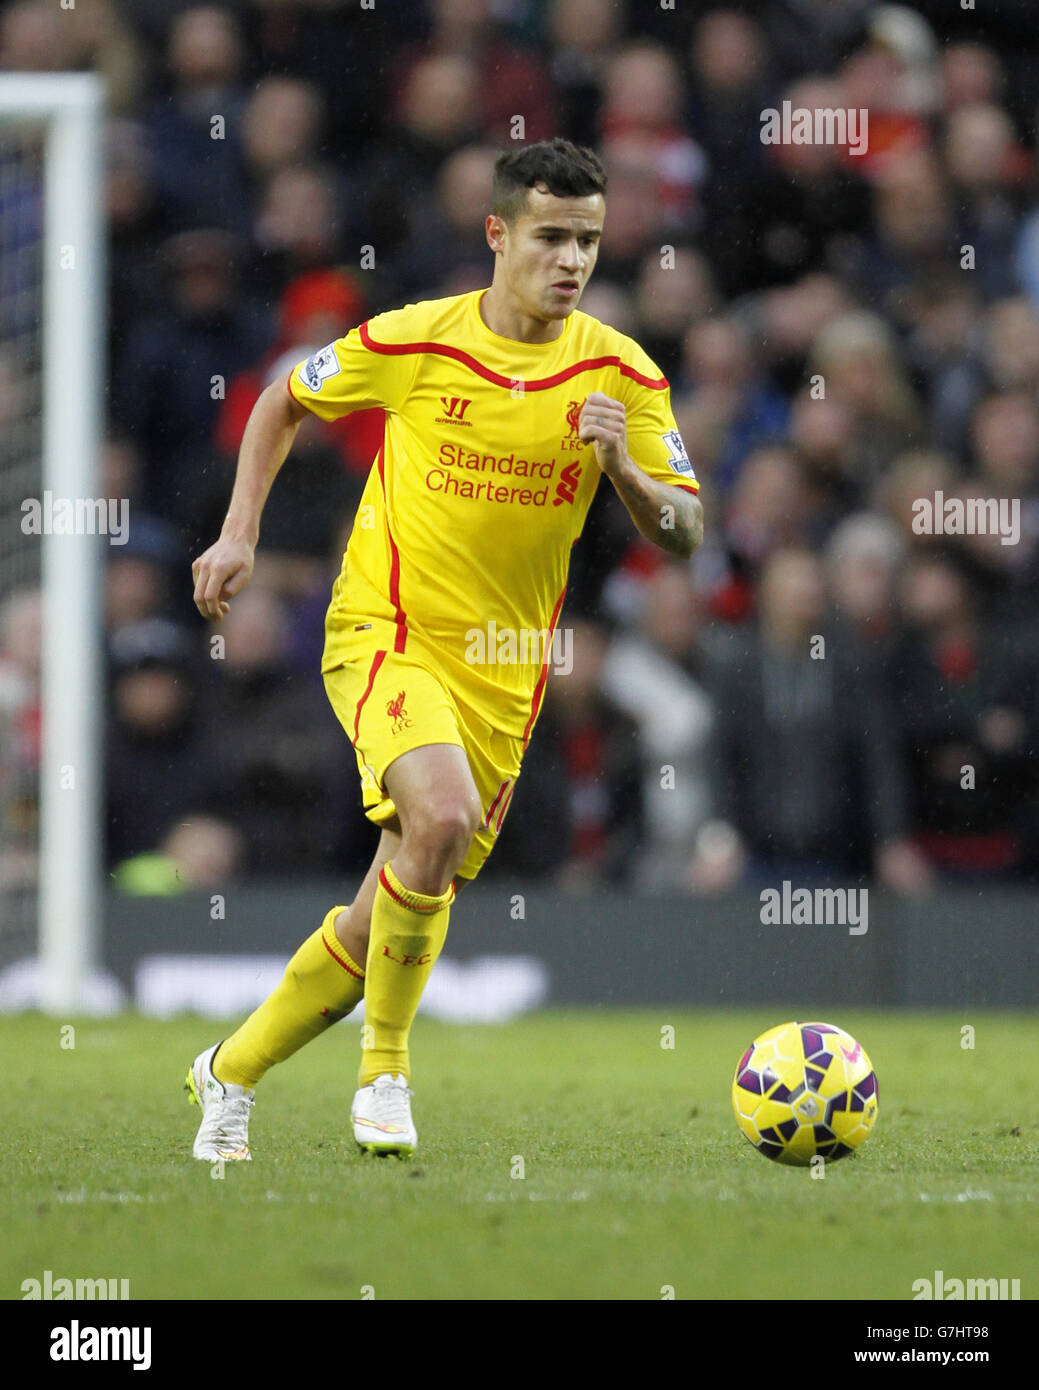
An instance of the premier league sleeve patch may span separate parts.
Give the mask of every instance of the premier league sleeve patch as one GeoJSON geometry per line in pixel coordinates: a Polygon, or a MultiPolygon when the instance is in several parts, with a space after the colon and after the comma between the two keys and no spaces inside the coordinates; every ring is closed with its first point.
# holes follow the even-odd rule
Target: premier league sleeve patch
{"type": "Polygon", "coordinates": [[[340,364],[333,344],[330,344],[308,358],[300,369],[301,376],[312,392],[319,392],[322,388],[323,382],[341,372],[340,364]]]}
{"type": "Polygon", "coordinates": [[[673,471],[677,474],[695,479],[695,473],[681,436],[677,429],[672,429],[662,434],[661,438],[668,450],[668,462],[673,471]]]}

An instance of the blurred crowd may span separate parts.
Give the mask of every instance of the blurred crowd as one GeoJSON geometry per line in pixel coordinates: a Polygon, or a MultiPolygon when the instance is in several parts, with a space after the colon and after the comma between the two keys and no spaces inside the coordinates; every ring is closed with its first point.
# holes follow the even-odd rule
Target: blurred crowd
{"type": "MultiPolygon", "coordinates": [[[[580,307],[638,339],[670,379],[675,416],[702,485],[707,541],[692,563],[677,563],[639,538],[611,488],[602,485],[576,556],[564,625],[574,630],[574,670],[554,675],[504,832],[484,874],[522,874],[576,889],[614,881],[649,891],[714,892],[744,882],[862,877],[910,895],[944,882],[1020,881],[1039,870],[1036,740],[1039,721],[1039,201],[1036,197],[1036,32],[1026,0],[989,7],[783,0],[723,4],[626,0],[256,0],[200,5],[174,0],[91,0],[66,12],[48,0],[19,0],[0,12],[0,71],[98,69],[108,80],[109,390],[103,495],[131,499],[130,543],[107,551],[107,868],[126,891],[166,891],[260,875],[353,874],[366,865],[376,832],[363,820],[352,752],[326,702],[318,671],[325,606],[381,425],[373,411],[328,426],[308,418],[267,506],[255,577],[218,630],[204,627],[191,602],[190,561],[218,534],[245,420],[260,390],[310,352],[383,308],[486,286],[493,266],[482,233],[495,154],[514,142],[561,135],[596,147],[611,179],[599,266],[580,307]],[[869,148],[761,143],[762,111],[791,107],[867,109],[869,148]],[[938,495],[1018,504],[1016,537],[917,534],[918,501],[938,495]]],[[[32,825],[32,765],[38,753],[38,594],[20,590],[0,610],[1,790],[8,829],[32,825]]]]}

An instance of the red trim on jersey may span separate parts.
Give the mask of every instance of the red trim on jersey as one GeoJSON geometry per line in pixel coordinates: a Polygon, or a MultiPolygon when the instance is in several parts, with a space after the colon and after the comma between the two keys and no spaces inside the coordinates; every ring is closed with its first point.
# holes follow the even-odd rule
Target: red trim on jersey
{"type": "Polygon", "coordinates": [[[359,981],[364,982],[364,975],[353,968],[334,951],[322,933],[322,942],[329,953],[336,962],[352,976],[359,981]]]}
{"type": "Polygon", "coordinates": [[[496,809],[500,800],[505,792],[509,782],[507,780],[500,784],[499,788],[493,800],[486,813],[484,820],[485,827],[489,828],[496,809]]]}
{"type": "Polygon", "coordinates": [[[566,584],[563,589],[556,603],[550,622],[550,635],[540,676],[532,698],[530,715],[523,736],[523,748],[527,746],[532,728],[537,716],[547,680],[552,641],[557,621],[566,593],[566,584]]]}
{"type": "Polygon", "coordinates": [[[376,652],[371,666],[367,685],[356,707],[355,724],[355,733],[352,742],[356,749],[359,738],[359,721],[362,709],[372,690],[375,678],[387,653],[384,649],[376,652]]]}
{"type": "Polygon", "coordinates": [[[377,458],[377,466],[384,497],[384,507],[387,513],[387,532],[391,553],[390,586],[390,598],[396,611],[396,621],[397,629],[394,647],[396,654],[405,652],[407,632],[406,615],[400,603],[399,583],[400,573],[400,556],[390,530],[388,518],[388,501],[385,484],[383,448],[380,448],[377,458]]]}
{"type": "MultiPolygon", "coordinates": [[[[287,388],[294,401],[302,407],[307,408],[296,396],[292,388],[292,373],[291,371],[286,381],[287,388]]],[[[294,367],[293,372],[296,371],[294,367]]]]}
{"type": "Polygon", "coordinates": [[[513,779],[507,795],[500,809],[494,829],[495,835],[499,834],[515,789],[515,779],[513,779]]]}
{"type": "MultiPolygon", "coordinates": [[[[445,356],[457,361],[493,384],[509,389],[513,387],[517,379],[503,376],[487,367],[465,351],[452,345],[428,341],[398,344],[380,343],[371,337],[366,321],[359,326],[358,331],[363,345],[370,350],[387,355],[404,355],[416,353],[429,353],[445,356]]],[[[549,377],[523,382],[524,391],[536,391],[552,388],[583,372],[610,366],[617,367],[622,374],[651,389],[664,390],[669,386],[666,378],[651,379],[625,363],[617,356],[604,356],[581,360],[549,377]]]]}
{"type": "Polygon", "coordinates": [[[699,484],[694,485],[688,484],[680,484],[675,484],[673,485],[694,495],[698,495],[699,489],[699,484]]]}

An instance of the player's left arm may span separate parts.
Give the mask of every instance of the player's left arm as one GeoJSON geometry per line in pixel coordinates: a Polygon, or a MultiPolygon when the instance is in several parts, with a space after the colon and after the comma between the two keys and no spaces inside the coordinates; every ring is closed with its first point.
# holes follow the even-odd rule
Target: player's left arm
{"type": "MultiPolygon", "coordinates": [[[[678,477],[673,481],[653,477],[648,469],[659,471],[659,460],[633,458],[629,452],[627,406],[598,391],[586,397],[579,418],[579,435],[582,440],[593,443],[598,466],[610,480],[632,518],[640,534],[664,550],[684,558],[690,557],[703,541],[703,511],[698,495],[680,484],[678,477]]],[[[665,441],[668,431],[660,431],[660,441],[665,441]]]]}

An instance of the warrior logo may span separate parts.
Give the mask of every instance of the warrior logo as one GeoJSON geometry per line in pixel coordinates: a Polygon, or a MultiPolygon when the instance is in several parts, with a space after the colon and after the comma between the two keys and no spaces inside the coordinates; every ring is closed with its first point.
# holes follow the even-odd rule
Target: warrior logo
{"type": "Polygon", "coordinates": [[[387,714],[393,721],[392,734],[395,736],[405,728],[411,726],[413,722],[408,716],[406,709],[404,707],[405,693],[403,689],[395,698],[388,701],[387,706],[387,714]]]}
{"type": "Polygon", "coordinates": [[[466,412],[472,403],[471,399],[441,396],[440,401],[445,412],[443,415],[436,417],[436,423],[459,424],[470,426],[472,422],[465,418],[466,412]]]}

